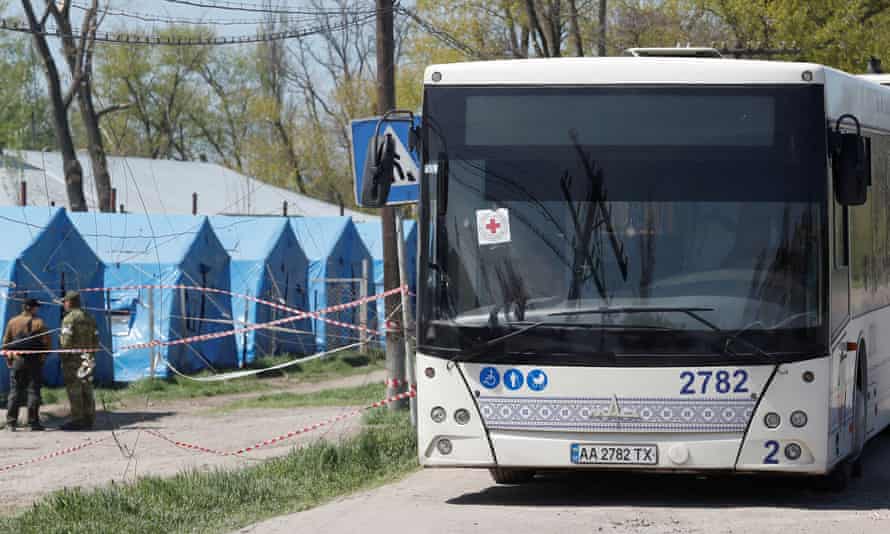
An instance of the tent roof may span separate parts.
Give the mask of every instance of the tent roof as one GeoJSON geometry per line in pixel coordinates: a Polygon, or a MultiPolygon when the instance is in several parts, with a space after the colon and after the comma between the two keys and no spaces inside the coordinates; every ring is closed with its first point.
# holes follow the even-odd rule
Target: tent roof
{"type": "Polygon", "coordinates": [[[60,210],[59,208],[13,207],[0,207],[0,230],[3,236],[0,248],[0,259],[16,259],[24,249],[31,245],[50,223],[60,210]]]}
{"type": "Polygon", "coordinates": [[[372,222],[366,222],[364,223],[356,223],[355,227],[370,254],[373,259],[383,259],[382,231],[380,223],[372,222]]]}
{"type": "Polygon", "coordinates": [[[171,215],[117,214],[112,213],[83,212],[70,214],[72,220],[88,244],[92,247],[103,262],[108,263],[180,263],[206,222],[206,217],[171,215]]]}
{"type": "Polygon", "coordinates": [[[287,227],[289,219],[281,217],[248,217],[226,216],[215,216],[209,218],[211,225],[219,238],[223,246],[233,260],[263,260],[271,253],[282,233],[287,227]]]}
{"type": "MultiPolygon", "coordinates": [[[[192,213],[192,193],[198,193],[198,209],[201,214],[281,215],[283,201],[287,201],[289,214],[310,217],[340,215],[339,206],[266,183],[213,163],[109,156],[108,161],[112,187],[117,188],[117,201],[133,212],[188,214],[192,213]]],[[[28,203],[37,206],[46,206],[53,202],[58,206],[68,206],[61,153],[55,152],[19,151],[7,150],[0,160],[0,205],[14,205],[18,203],[20,181],[28,183],[28,203]]],[[[97,209],[96,191],[90,159],[86,153],[80,150],[78,157],[84,170],[84,190],[89,208],[97,209]]],[[[358,220],[378,220],[376,216],[345,209],[344,215],[354,217],[358,220]]]]}
{"type": "Polygon", "coordinates": [[[313,260],[323,259],[330,255],[341,236],[347,229],[352,220],[348,217],[321,217],[317,218],[295,218],[291,220],[293,230],[308,259],[313,260]]]}
{"type": "MultiPolygon", "coordinates": [[[[382,228],[380,222],[357,222],[355,227],[372,258],[376,260],[383,260],[382,228]]],[[[417,228],[416,221],[412,220],[403,220],[403,235],[406,240],[409,240],[409,250],[413,247],[413,243],[410,243],[412,237],[416,239],[416,232],[417,228]]]]}

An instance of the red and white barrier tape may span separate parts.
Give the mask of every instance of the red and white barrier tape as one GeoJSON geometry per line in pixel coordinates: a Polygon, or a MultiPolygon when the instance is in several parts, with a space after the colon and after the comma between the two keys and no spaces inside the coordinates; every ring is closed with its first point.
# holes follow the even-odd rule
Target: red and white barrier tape
{"type": "Polygon", "coordinates": [[[232,451],[223,451],[195,444],[173,439],[156,430],[145,430],[149,434],[180,448],[222,456],[237,456],[279,443],[292,438],[358,415],[364,412],[381,407],[394,402],[416,396],[416,391],[412,389],[411,391],[397,395],[331,418],[275,437],[258,442],[253,445],[232,451]]]}
{"type": "Polygon", "coordinates": [[[308,313],[310,317],[338,326],[362,331],[380,336],[382,332],[359,325],[354,325],[326,318],[317,314],[336,312],[355,307],[355,302],[359,305],[403,291],[408,292],[408,286],[392,289],[381,294],[362,298],[355,301],[336,305],[326,308],[325,311],[308,312],[272,301],[262,299],[246,294],[233,292],[216,288],[211,288],[183,285],[160,284],[162,285],[145,285],[123,286],[108,288],[90,288],[79,291],[84,292],[113,291],[128,291],[146,289],[190,290],[225,295],[239,298],[271,307],[285,312],[297,314],[308,313]]]}
{"type": "Polygon", "coordinates": [[[407,387],[411,390],[416,390],[416,385],[411,383],[407,381],[396,378],[392,378],[390,379],[385,379],[383,384],[387,387],[398,388],[403,386],[407,387]]]}
{"type": "Polygon", "coordinates": [[[93,440],[86,441],[78,445],[59,450],[40,456],[16,463],[7,465],[0,467],[0,472],[4,472],[28,465],[47,460],[82,450],[89,447],[111,439],[113,436],[110,435],[105,437],[93,440]]]}
{"type": "MultiPolygon", "coordinates": [[[[279,325],[300,320],[306,318],[322,318],[321,315],[353,308],[407,290],[407,286],[395,288],[376,295],[364,297],[348,303],[339,304],[312,312],[300,311],[295,315],[263,323],[259,323],[236,329],[193,336],[170,341],[155,340],[121,347],[115,353],[164,346],[170,346],[211,340],[279,325]]],[[[0,350],[0,355],[42,354],[47,352],[64,353],[79,353],[98,352],[102,349],[59,349],[50,351],[34,350],[0,350]]],[[[123,286],[123,288],[105,288],[105,290],[140,288],[186,288],[200,290],[209,290],[213,288],[196,288],[192,286],[123,286]]],[[[345,323],[336,322],[341,326],[353,328],[365,328],[345,323]]]]}

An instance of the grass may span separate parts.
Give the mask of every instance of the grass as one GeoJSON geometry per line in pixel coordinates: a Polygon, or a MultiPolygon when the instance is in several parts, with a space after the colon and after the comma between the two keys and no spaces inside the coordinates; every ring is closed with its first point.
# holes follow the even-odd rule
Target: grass
{"type": "MultiPolygon", "coordinates": [[[[331,379],[357,375],[384,368],[384,355],[374,350],[367,355],[356,352],[345,351],[331,356],[254,376],[219,382],[198,382],[174,376],[167,379],[145,379],[111,388],[96,388],[97,403],[101,405],[102,398],[110,408],[128,399],[143,399],[148,395],[155,401],[159,401],[210,397],[260,391],[273,388],[266,379],[280,377],[309,382],[318,382],[331,379]]],[[[251,364],[251,369],[263,369],[299,358],[293,354],[260,358],[251,364]]],[[[64,388],[46,388],[42,389],[43,404],[54,404],[67,401],[67,396],[64,388]]],[[[1,406],[6,406],[5,393],[0,398],[1,406]]],[[[211,376],[205,372],[195,376],[211,376]]]]}
{"type": "Polygon", "coordinates": [[[30,534],[127,532],[132,533],[227,532],[270,517],[302,511],[340,496],[395,480],[416,468],[416,436],[404,413],[391,413],[386,410],[375,410],[366,419],[367,425],[359,435],[336,444],[320,442],[295,451],[287,456],[238,470],[188,471],[170,478],[145,477],[130,485],[114,485],[89,491],[75,488],[58,491],[39,501],[20,515],[0,520],[0,532],[30,534]]]}
{"type": "MultiPolygon", "coordinates": [[[[384,369],[385,354],[381,351],[371,350],[367,355],[354,352],[345,351],[326,358],[321,358],[279,370],[271,371],[258,376],[263,377],[285,376],[298,378],[305,381],[314,382],[322,381],[335,377],[343,377],[366,373],[370,370],[384,369]]],[[[293,360],[293,356],[286,355],[260,358],[250,366],[255,369],[267,368],[293,360]]]]}
{"type": "Polygon", "coordinates": [[[360,386],[328,389],[311,393],[295,393],[289,392],[265,394],[255,398],[239,399],[226,404],[214,411],[230,412],[234,410],[254,408],[258,409],[333,406],[350,406],[367,405],[383,399],[385,395],[385,386],[381,383],[373,383],[360,386]]]}

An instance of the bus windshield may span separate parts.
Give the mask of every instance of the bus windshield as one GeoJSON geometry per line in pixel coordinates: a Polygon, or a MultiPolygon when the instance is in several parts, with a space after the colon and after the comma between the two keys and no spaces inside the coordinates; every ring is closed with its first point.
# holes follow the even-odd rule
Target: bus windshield
{"type": "Polygon", "coordinates": [[[581,363],[628,354],[670,361],[669,355],[744,356],[750,344],[771,354],[825,351],[825,260],[827,178],[822,87],[800,86],[566,87],[427,87],[424,103],[424,158],[426,171],[422,199],[419,348],[433,355],[460,357],[460,352],[524,328],[523,332],[489,348],[492,354],[533,361],[548,357],[581,363]],[[727,339],[743,335],[749,344],[728,348],[727,339]],[[682,312],[695,307],[698,318],[682,312]],[[716,327],[705,329],[699,317],[716,327]]]}

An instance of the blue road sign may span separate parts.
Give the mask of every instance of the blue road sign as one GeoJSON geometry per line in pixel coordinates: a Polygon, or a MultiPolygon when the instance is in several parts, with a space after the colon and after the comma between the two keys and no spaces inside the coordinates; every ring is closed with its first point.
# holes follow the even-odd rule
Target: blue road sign
{"type": "Polygon", "coordinates": [[[522,372],[516,369],[510,369],[504,373],[504,384],[508,389],[513,391],[517,390],[521,388],[524,382],[524,378],[522,372]]]}
{"type": "Polygon", "coordinates": [[[497,369],[493,367],[484,367],[480,372],[480,382],[482,386],[488,389],[494,389],[500,384],[500,375],[497,369]]]}
{"type": "MultiPolygon", "coordinates": [[[[415,203],[419,200],[419,181],[421,177],[420,159],[417,153],[409,150],[409,123],[404,121],[388,121],[380,125],[379,135],[392,134],[396,142],[396,169],[387,204],[391,205],[415,203]]],[[[362,175],[366,157],[373,155],[370,149],[379,118],[352,120],[350,129],[351,137],[355,192],[356,204],[361,204],[362,175]]],[[[420,126],[420,118],[415,116],[415,126],[420,126]]]]}

